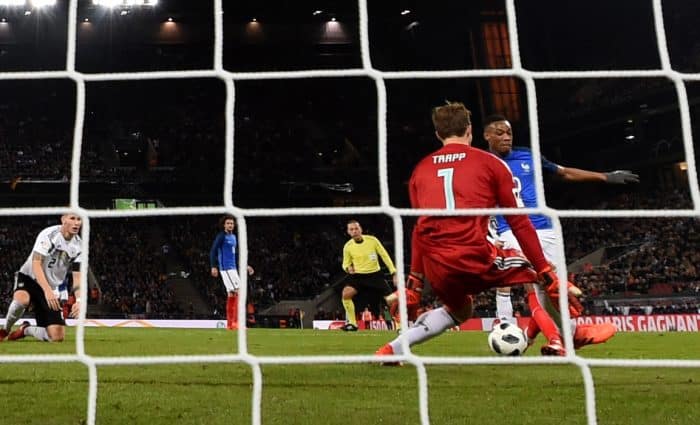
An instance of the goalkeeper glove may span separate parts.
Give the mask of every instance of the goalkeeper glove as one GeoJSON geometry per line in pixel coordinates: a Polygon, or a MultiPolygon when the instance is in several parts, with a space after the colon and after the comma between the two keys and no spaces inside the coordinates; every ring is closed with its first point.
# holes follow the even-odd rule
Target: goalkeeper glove
{"type": "Polygon", "coordinates": [[[553,291],[558,291],[558,278],[556,273],[551,266],[548,265],[537,273],[538,279],[545,291],[549,293],[553,291]]]}
{"type": "Polygon", "coordinates": [[[639,175],[635,174],[628,170],[618,170],[605,173],[606,179],[606,183],[611,184],[618,184],[639,183],[639,175]]]}
{"type": "MultiPolygon", "coordinates": [[[[580,301],[577,297],[581,296],[582,294],[581,290],[572,283],[567,281],[567,290],[569,305],[569,313],[572,318],[578,317],[582,315],[584,311],[584,308],[580,301]]],[[[558,286],[548,288],[548,294],[555,308],[559,311],[559,293],[558,286]]]]}

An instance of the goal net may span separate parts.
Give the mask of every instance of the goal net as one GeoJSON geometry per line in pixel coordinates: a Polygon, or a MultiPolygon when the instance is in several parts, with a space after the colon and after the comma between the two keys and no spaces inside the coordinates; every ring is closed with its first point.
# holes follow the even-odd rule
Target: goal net
{"type": "MultiPolygon", "coordinates": [[[[66,70],[0,72],[0,79],[5,81],[24,80],[67,79],[75,84],[75,110],[69,180],[68,209],[83,217],[83,250],[86,260],[81,264],[82,288],[86,288],[91,254],[91,230],[96,219],[133,217],[138,219],[230,214],[237,218],[241,264],[248,264],[248,225],[251,219],[303,216],[357,216],[382,215],[389,217],[393,231],[401,304],[401,322],[407,324],[403,265],[407,263],[405,222],[419,215],[448,215],[444,210],[420,211],[398,207],[392,200],[399,195],[391,192],[387,138],[391,114],[386,86],[398,81],[511,77],[522,82],[525,88],[529,135],[533,156],[540,157],[541,147],[538,83],[545,81],[579,79],[665,79],[673,84],[679,105],[682,142],[692,207],[677,209],[648,208],[644,209],[557,209],[543,202],[540,207],[523,210],[552,217],[556,234],[563,240],[561,218],[696,218],[700,213],[700,193],[698,187],[687,84],[700,80],[700,73],[680,72],[672,66],[666,35],[668,31],[661,0],[651,0],[652,17],[660,66],[653,69],[552,71],[530,69],[522,63],[518,29],[522,21],[515,0],[505,0],[508,48],[502,55],[510,59],[487,69],[466,69],[415,71],[383,71],[373,64],[368,0],[358,0],[360,63],[350,68],[251,72],[233,72],[224,67],[224,0],[215,0],[213,4],[213,66],[210,70],[86,73],[76,68],[76,58],[80,55],[77,31],[82,23],[89,23],[79,13],[79,0],[70,0],[68,7],[66,70]],[[376,124],[378,204],[369,206],[253,208],[234,202],[237,156],[248,156],[251,152],[234,152],[236,123],[241,112],[236,103],[238,90],[244,83],[312,79],[327,80],[369,78],[377,91],[371,123],[376,124]],[[114,84],[125,81],[163,81],[195,78],[217,79],[225,93],[225,101],[221,106],[225,119],[225,139],[222,180],[217,189],[222,201],[215,204],[158,208],[155,198],[140,203],[138,193],[119,193],[111,198],[119,208],[111,209],[106,205],[96,208],[86,207],[80,195],[85,170],[85,130],[90,110],[85,88],[89,84],[114,84]],[[130,209],[131,204],[143,206],[130,209]]],[[[86,303],[82,303],[76,330],[76,345],[74,354],[0,354],[1,363],[80,362],[88,368],[87,425],[96,424],[99,392],[98,366],[221,363],[241,363],[249,365],[252,371],[251,423],[262,424],[262,397],[264,384],[263,365],[377,363],[381,360],[372,355],[259,356],[249,352],[248,330],[244,327],[237,332],[237,354],[113,357],[90,355],[85,348],[86,303]]],[[[700,360],[607,358],[599,359],[581,357],[572,349],[562,358],[530,357],[509,358],[491,357],[450,357],[417,355],[405,346],[406,354],[394,358],[416,367],[420,420],[423,425],[431,423],[429,411],[429,378],[426,365],[573,365],[579,369],[584,384],[586,420],[589,425],[598,424],[595,387],[591,367],[649,368],[700,368],[700,360]]],[[[67,212],[65,207],[46,207],[0,208],[0,217],[57,215],[67,212]]],[[[242,272],[238,314],[239,323],[245,323],[249,278],[242,272]]],[[[449,214],[482,215],[509,214],[513,211],[495,210],[452,210],[449,214]]],[[[540,161],[535,161],[538,200],[546,200],[540,161]]],[[[562,321],[570,321],[565,287],[560,287],[562,321]]],[[[342,192],[353,190],[347,183],[323,183],[325,189],[342,192]]],[[[569,328],[563,327],[566,347],[573,347],[573,337],[569,328]]],[[[566,264],[557,264],[560,282],[567,282],[566,264]]],[[[286,182],[290,191],[316,183],[286,182]]],[[[131,150],[135,138],[126,136],[122,145],[131,150]]],[[[559,257],[565,258],[563,245],[559,257]]]]}

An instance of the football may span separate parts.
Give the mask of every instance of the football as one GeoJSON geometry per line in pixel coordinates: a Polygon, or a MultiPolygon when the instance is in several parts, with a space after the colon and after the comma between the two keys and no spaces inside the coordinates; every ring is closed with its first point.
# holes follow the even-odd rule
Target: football
{"type": "Polygon", "coordinates": [[[500,355],[507,356],[518,356],[524,353],[528,346],[526,334],[517,325],[507,322],[499,322],[488,335],[488,344],[492,351],[500,355]]]}

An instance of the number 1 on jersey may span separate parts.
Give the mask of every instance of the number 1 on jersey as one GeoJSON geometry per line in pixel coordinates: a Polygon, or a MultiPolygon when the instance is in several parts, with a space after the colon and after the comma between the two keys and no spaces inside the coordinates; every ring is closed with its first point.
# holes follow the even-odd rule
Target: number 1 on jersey
{"type": "Polygon", "coordinates": [[[444,168],[437,171],[437,176],[443,178],[443,184],[445,199],[446,206],[444,207],[448,210],[455,210],[455,200],[453,188],[453,178],[454,168],[444,168]]]}

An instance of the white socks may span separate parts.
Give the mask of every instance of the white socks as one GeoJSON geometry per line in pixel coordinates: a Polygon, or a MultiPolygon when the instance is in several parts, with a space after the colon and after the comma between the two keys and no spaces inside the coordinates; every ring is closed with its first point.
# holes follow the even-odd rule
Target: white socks
{"type": "Polygon", "coordinates": [[[45,327],[29,326],[24,329],[24,334],[35,338],[42,341],[50,341],[47,331],[45,327]]]}
{"type": "Polygon", "coordinates": [[[12,327],[22,316],[26,308],[26,307],[17,301],[13,300],[8,308],[6,319],[5,330],[9,332],[11,331],[12,327]]]}
{"type": "Polygon", "coordinates": [[[510,293],[502,293],[497,290],[496,293],[496,314],[497,318],[501,320],[505,320],[509,322],[514,323],[513,308],[510,293]]]}
{"type": "Polygon", "coordinates": [[[424,342],[442,333],[446,330],[458,324],[445,309],[442,307],[424,313],[417,319],[415,323],[398,337],[389,343],[393,350],[394,354],[403,354],[401,339],[407,339],[410,346],[424,342]]]}

